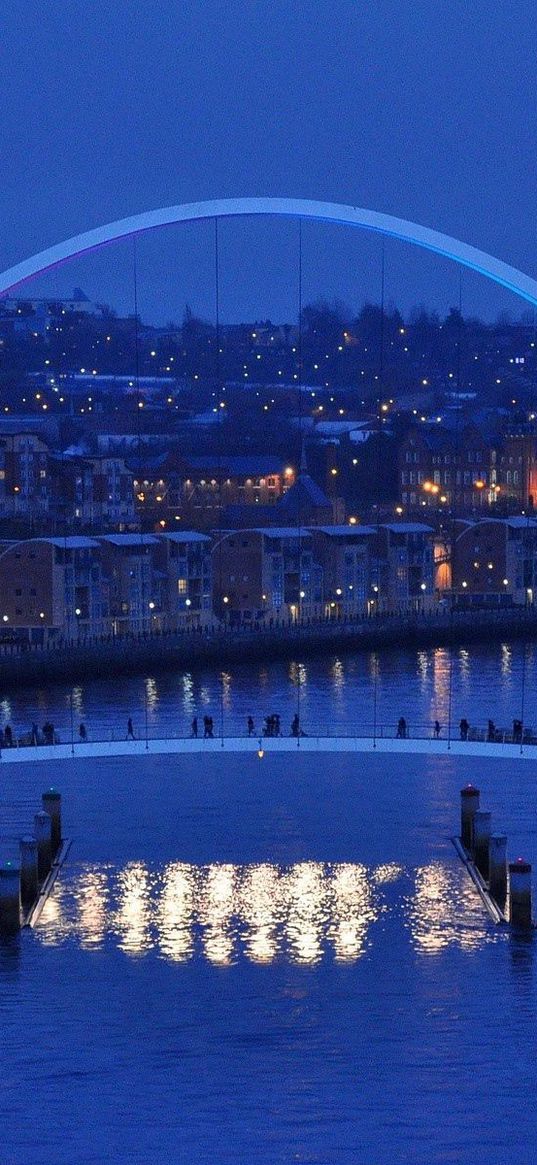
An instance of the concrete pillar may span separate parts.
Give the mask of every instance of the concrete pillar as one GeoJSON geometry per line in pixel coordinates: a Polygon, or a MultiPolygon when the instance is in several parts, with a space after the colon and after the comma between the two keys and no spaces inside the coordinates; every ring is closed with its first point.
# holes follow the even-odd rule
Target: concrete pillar
{"type": "Polygon", "coordinates": [[[40,812],[35,815],[34,822],[34,834],[37,844],[38,877],[40,882],[44,881],[50,871],[52,859],[51,856],[51,833],[52,823],[49,814],[44,812],[40,812]]]}
{"type": "Polygon", "coordinates": [[[488,811],[483,811],[477,810],[473,816],[473,845],[472,849],[475,864],[485,880],[488,880],[489,874],[489,845],[491,833],[491,813],[488,811]]]}
{"type": "Polygon", "coordinates": [[[464,847],[469,851],[472,849],[473,836],[472,827],[474,813],[479,809],[480,791],[470,784],[469,784],[462,789],[460,794],[461,800],[461,841],[464,847]]]}
{"type": "Polygon", "coordinates": [[[519,857],[514,863],[509,863],[510,897],[510,920],[511,924],[518,927],[529,928],[532,923],[531,882],[531,864],[519,857]]]}
{"type": "Polygon", "coordinates": [[[491,895],[500,907],[504,906],[507,896],[507,866],[506,855],[507,839],[505,835],[491,835],[489,845],[489,890],[491,895]]]}
{"type": "Polygon", "coordinates": [[[37,899],[38,893],[38,878],[37,841],[34,836],[27,835],[20,839],[21,902],[24,908],[29,909],[37,899]]]}
{"type": "Polygon", "coordinates": [[[0,864],[0,934],[12,934],[20,930],[20,867],[9,861],[0,864]]]}
{"type": "Polygon", "coordinates": [[[52,861],[56,857],[61,845],[61,794],[52,788],[42,794],[42,802],[43,810],[51,817],[51,849],[52,861]]]}

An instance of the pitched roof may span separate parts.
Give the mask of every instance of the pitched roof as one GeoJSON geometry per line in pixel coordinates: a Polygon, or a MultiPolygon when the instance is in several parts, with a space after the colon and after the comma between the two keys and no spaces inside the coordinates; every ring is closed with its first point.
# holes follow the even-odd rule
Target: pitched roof
{"type": "Polygon", "coordinates": [[[280,513],[284,511],[288,515],[298,518],[303,510],[314,508],[324,508],[331,509],[331,502],[324,492],[308,474],[300,474],[297,480],[276,504],[280,513]]]}

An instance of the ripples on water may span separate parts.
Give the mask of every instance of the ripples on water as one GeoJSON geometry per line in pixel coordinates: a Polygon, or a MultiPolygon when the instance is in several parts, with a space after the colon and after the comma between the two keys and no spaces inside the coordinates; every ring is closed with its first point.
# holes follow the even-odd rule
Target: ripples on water
{"type": "Polygon", "coordinates": [[[360,959],[375,940],[375,926],[388,914],[407,930],[416,952],[434,955],[453,944],[466,951],[499,938],[500,932],[489,927],[471,883],[458,867],[434,862],[407,873],[402,866],[392,862],[368,870],[363,864],[300,862],[286,868],[268,863],[252,865],[215,864],[203,867],[174,861],[160,869],[135,861],[120,869],[85,866],[73,877],[67,870],[47,903],[36,935],[46,947],[73,941],[88,951],[114,945],[127,956],[141,956],[153,951],[173,963],[202,958],[215,965],[230,965],[244,959],[260,964],[283,960],[299,964],[315,964],[326,958],[352,963],[360,959]]]}
{"type": "Polygon", "coordinates": [[[405,716],[411,735],[431,734],[434,721],[438,719],[446,736],[449,719],[455,729],[463,715],[474,725],[485,725],[490,717],[499,727],[510,728],[515,717],[537,726],[537,667],[534,645],[499,643],[452,650],[444,647],[427,650],[353,654],[311,658],[299,663],[278,661],[271,664],[232,665],[226,670],[185,671],[109,680],[90,680],[72,687],[66,685],[0,692],[0,724],[11,722],[19,733],[28,731],[33,721],[52,720],[62,739],[77,738],[79,722],[85,722],[90,739],[124,737],[127,718],[132,715],[136,734],[188,736],[193,716],[213,715],[216,734],[244,734],[247,717],[252,714],[259,734],[265,716],[275,711],[281,716],[283,732],[287,733],[299,702],[302,727],[310,734],[370,734],[374,721],[391,735],[399,716],[405,716]]]}
{"type": "MultiPolygon", "coordinates": [[[[66,830],[74,843],[37,928],[0,947],[0,1019],[6,1065],[0,1097],[1,1165],[99,1165],[104,1164],[279,1165],[295,1161],[316,1165],[467,1165],[509,1165],[515,1159],[533,1160],[536,1135],[534,1033],[537,1008],[533,946],[490,924],[474,887],[448,839],[458,819],[460,780],[474,779],[508,833],[531,841],[534,786],[531,763],[448,758],[336,755],[303,752],[298,756],[191,756],[66,761],[62,769],[66,830]]],[[[26,823],[50,765],[13,764],[1,771],[0,805],[19,807],[26,823]]],[[[421,663],[424,684],[435,660],[428,653],[421,663]]],[[[235,701],[241,684],[233,671],[230,687],[235,701]]],[[[213,682],[192,680],[195,694],[213,682]]],[[[161,705],[167,698],[158,679],[156,689],[161,705]]],[[[266,670],[268,690],[276,673],[266,670]]]]}

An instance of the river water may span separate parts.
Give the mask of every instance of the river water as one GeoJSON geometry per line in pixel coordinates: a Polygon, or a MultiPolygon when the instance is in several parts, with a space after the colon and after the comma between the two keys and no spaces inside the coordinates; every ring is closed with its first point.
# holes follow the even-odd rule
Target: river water
{"type": "MultiPolygon", "coordinates": [[[[468,779],[479,785],[496,828],[508,833],[510,856],[537,857],[533,762],[441,756],[298,752],[226,752],[32,762],[31,755],[0,770],[3,856],[14,852],[15,839],[30,826],[43,788],[53,783],[63,791],[64,835],[72,839],[70,853],[36,928],[0,945],[0,1019],[4,1066],[0,1091],[1,1165],[103,1165],[107,1163],[375,1165],[513,1164],[533,1157],[537,1135],[535,1042],[537,991],[534,941],[493,926],[449,839],[458,831],[459,789],[468,779]]],[[[451,682],[454,713],[508,720],[519,713],[523,672],[528,710],[534,706],[534,660],[517,646],[458,652],[451,672],[445,652],[390,654],[378,660],[377,704],[391,724],[394,706],[411,724],[445,717],[451,682]]],[[[127,716],[147,689],[154,731],[187,731],[191,713],[218,708],[219,677],[168,677],[88,685],[75,693],[89,726],[107,727],[127,716]]],[[[304,664],[301,711],[333,727],[368,723],[375,660],[350,657],[304,664]]],[[[274,707],[291,718],[296,698],[296,672],[282,663],[263,670],[239,668],[226,681],[225,721],[238,731],[248,711],[274,707]]],[[[32,716],[27,701],[68,729],[68,691],[3,696],[10,719],[32,716]]]]}
{"type": "Polygon", "coordinates": [[[75,686],[58,684],[32,689],[0,689],[0,726],[11,723],[17,736],[29,732],[32,722],[52,721],[62,741],[77,739],[81,721],[85,724],[90,740],[125,737],[127,719],[131,716],[137,736],[189,736],[192,719],[197,715],[201,728],[203,715],[212,715],[216,734],[231,736],[245,733],[247,717],[252,715],[259,735],[266,715],[276,712],[281,718],[282,730],[286,735],[298,707],[302,729],[310,735],[371,735],[374,729],[392,736],[399,716],[405,717],[411,735],[431,735],[435,719],[441,723],[443,737],[448,734],[450,721],[455,733],[461,717],[484,727],[490,717],[501,728],[510,728],[515,717],[537,728],[537,655],[534,643],[500,643],[453,648],[336,654],[300,660],[230,666],[224,671],[208,670],[155,673],[145,676],[92,680],[75,686]]]}

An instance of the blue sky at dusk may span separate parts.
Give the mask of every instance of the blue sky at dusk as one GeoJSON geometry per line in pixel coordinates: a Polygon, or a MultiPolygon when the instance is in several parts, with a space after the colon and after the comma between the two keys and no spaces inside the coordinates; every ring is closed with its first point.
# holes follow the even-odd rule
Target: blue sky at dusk
{"type": "MultiPolygon", "coordinates": [[[[4,268],[53,243],[110,220],[165,205],[212,198],[261,195],[302,197],[353,204],[404,217],[459,237],[537,277],[537,126],[534,6],[527,0],[431,0],[352,2],[348,0],[197,0],[140,4],[130,0],[16,0],[0,13],[2,75],[0,268],[4,268]]],[[[221,298],[223,319],[291,319],[296,315],[298,226],[293,222],[245,220],[221,225],[221,298]]],[[[211,223],[171,227],[139,240],[140,306],[144,318],[155,323],[181,317],[184,304],[209,317],[215,300],[211,223]]],[[[380,240],[362,231],[306,223],[304,227],[304,299],[336,296],[356,307],[380,294],[380,240]]],[[[459,276],[455,265],[398,242],[386,242],[386,295],[405,311],[418,302],[443,311],[458,300],[459,276]]],[[[124,241],[36,281],[35,294],[62,294],[79,283],[94,298],[132,309],[132,244],[124,241]]],[[[463,309],[493,317],[505,309],[519,315],[525,304],[471,273],[463,273],[463,309]]]]}

